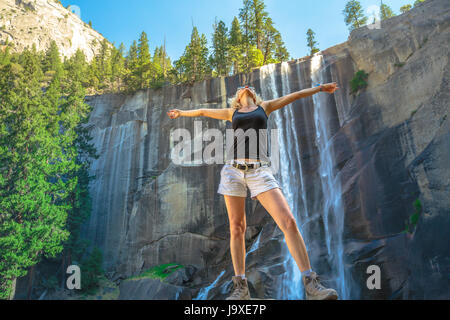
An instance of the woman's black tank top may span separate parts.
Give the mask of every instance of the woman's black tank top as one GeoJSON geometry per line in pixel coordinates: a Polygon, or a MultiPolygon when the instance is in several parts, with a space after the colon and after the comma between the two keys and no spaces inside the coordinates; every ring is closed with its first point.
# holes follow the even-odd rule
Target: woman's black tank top
{"type": "Polygon", "coordinates": [[[257,159],[261,161],[269,161],[269,158],[267,150],[267,124],[268,116],[262,107],[258,105],[256,110],[248,112],[240,112],[237,110],[233,113],[232,120],[232,127],[234,131],[234,136],[232,150],[233,152],[232,159],[240,159],[244,158],[249,159],[257,159]]]}

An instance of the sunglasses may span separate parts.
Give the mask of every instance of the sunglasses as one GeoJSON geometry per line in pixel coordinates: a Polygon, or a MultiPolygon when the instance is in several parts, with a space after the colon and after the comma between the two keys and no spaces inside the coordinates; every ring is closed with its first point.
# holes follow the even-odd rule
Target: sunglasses
{"type": "Polygon", "coordinates": [[[248,88],[254,91],[255,91],[255,88],[250,86],[241,86],[236,89],[239,90],[243,89],[248,88]]]}

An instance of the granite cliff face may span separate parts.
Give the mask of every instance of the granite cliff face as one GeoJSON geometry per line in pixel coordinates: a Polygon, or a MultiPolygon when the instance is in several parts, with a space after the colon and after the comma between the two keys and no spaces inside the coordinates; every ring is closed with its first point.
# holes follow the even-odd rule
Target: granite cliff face
{"type": "MultiPolygon", "coordinates": [[[[112,94],[88,97],[87,101],[94,107],[88,126],[100,156],[93,164],[90,173],[97,176],[91,185],[93,212],[83,231],[84,237],[103,250],[105,269],[109,278],[120,284],[120,299],[223,299],[231,287],[232,265],[229,250],[229,228],[227,214],[222,196],[216,193],[220,177],[221,164],[176,165],[171,159],[173,144],[170,133],[177,128],[186,128],[194,140],[201,141],[201,131],[195,131],[195,121],[201,121],[202,128],[216,128],[223,132],[231,123],[207,118],[180,118],[172,121],[166,114],[169,109],[224,108],[238,86],[248,84],[254,86],[264,99],[271,99],[324,82],[336,81],[341,88],[333,95],[322,93],[295,102],[271,114],[268,128],[278,128],[281,165],[277,175],[306,242],[313,267],[330,282],[344,299],[449,299],[449,238],[448,233],[450,204],[449,189],[450,173],[449,76],[449,2],[445,0],[430,0],[408,12],[383,22],[379,29],[361,28],[352,32],[348,41],[309,57],[264,67],[249,74],[209,80],[189,86],[171,86],[156,90],[143,90],[131,95],[112,94]],[[166,282],[127,279],[153,266],[166,263],[179,263],[187,266],[166,282]],[[349,82],[360,68],[369,73],[368,88],[351,95],[349,82]],[[381,272],[381,289],[369,290],[366,285],[367,267],[377,265],[381,272]],[[406,222],[414,212],[413,202],[419,198],[423,206],[417,225],[411,233],[404,232],[406,222]]],[[[283,235],[260,203],[247,198],[246,270],[252,296],[262,298],[303,299],[299,274],[287,250],[283,235]]]]}
{"type": "Polygon", "coordinates": [[[49,47],[52,40],[56,41],[60,51],[63,56],[69,57],[75,53],[77,49],[81,49],[89,62],[99,51],[101,42],[103,41],[104,37],[81,20],[78,16],[62,6],[60,3],[54,0],[0,0],[0,47],[7,42],[14,45],[13,49],[20,52],[27,47],[31,48],[34,43],[38,51],[46,50],[49,47]]]}

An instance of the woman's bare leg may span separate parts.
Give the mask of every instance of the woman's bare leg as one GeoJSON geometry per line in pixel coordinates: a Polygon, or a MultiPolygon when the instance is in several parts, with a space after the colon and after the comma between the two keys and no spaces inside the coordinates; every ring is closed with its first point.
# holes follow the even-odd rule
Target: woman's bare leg
{"type": "Polygon", "coordinates": [[[261,193],[256,197],[272,217],[284,234],[288,248],[296,263],[301,272],[311,269],[310,263],[305,244],[303,239],[298,229],[296,221],[283,194],[279,188],[275,188],[261,193]]]}
{"type": "Polygon", "coordinates": [[[225,201],[226,206],[228,214],[230,226],[230,248],[231,254],[235,275],[240,275],[245,274],[245,235],[246,227],[245,204],[245,197],[230,196],[224,195],[225,201]]]}

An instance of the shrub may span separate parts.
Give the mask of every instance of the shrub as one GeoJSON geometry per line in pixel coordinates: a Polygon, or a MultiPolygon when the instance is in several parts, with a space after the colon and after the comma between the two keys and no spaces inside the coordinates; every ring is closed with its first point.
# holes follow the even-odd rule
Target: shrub
{"type": "Polygon", "coordinates": [[[405,228],[404,232],[409,233],[413,233],[417,225],[420,215],[422,211],[422,205],[420,200],[416,199],[413,204],[415,211],[414,213],[410,215],[409,219],[405,222],[405,228]]]}
{"type": "Polygon", "coordinates": [[[138,279],[145,278],[158,279],[163,280],[174,271],[178,269],[184,267],[181,265],[175,264],[171,263],[173,264],[164,264],[152,267],[153,268],[148,269],[140,274],[140,275],[129,278],[131,279],[138,279]],[[172,266],[174,267],[170,269],[170,272],[165,273],[164,270],[169,267],[173,267],[172,266]]]}
{"type": "Polygon", "coordinates": [[[98,286],[100,278],[103,274],[102,265],[103,260],[102,253],[99,248],[94,248],[90,256],[81,263],[81,291],[85,293],[92,294],[98,286]]]}
{"type": "Polygon", "coordinates": [[[368,84],[367,82],[368,76],[368,75],[364,70],[360,70],[356,72],[354,77],[353,78],[350,82],[351,88],[351,93],[354,94],[360,90],[366,88],[368,84]]]}
{"type": "Polygon", "coordinates": [[[48,278],[42,278],[41,282],[41,286],[46,289],[50,291],[51,290],[55,290],[58,286],[58,281],[55,275],[53,275],[48,278]]]}

